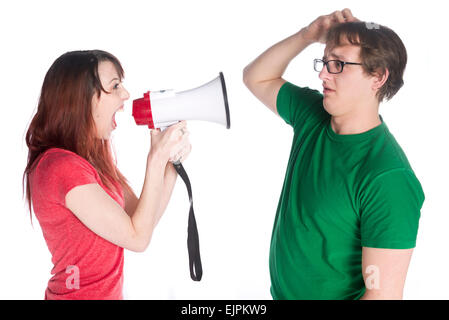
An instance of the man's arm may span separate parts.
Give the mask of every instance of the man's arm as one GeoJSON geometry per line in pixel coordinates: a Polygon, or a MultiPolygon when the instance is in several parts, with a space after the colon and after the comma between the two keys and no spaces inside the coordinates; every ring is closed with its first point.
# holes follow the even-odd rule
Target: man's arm
{"type": "Polygon", "coordinates": [[[276,104],[276,100],[279,90],[285,81],[282,77],[290,61],[311,44],[317,42],[325,43],[326,36],[327,32],[333,24],[356,20],[349,9],[345,9],[342,11],[336,11],[330,15],[321,16],[315,20],[308,26],[302,29],[298,32],[271,47],[259,56],[244,69],[243,76],[244,83],[253,94],[272,111],[277,114],[276,104]]]}
{"type": "Polygon", "coordinates": [[[393,300],[402,299],[405,280],[410,261],[412,255],[413,249],[385,249],[362,247],[362,271],[366,287],[366,291],[361,300],[382,300],[380,299],[393,300]]]}
{"type": "Polygon", "coordinates": [[[286,82],[282,77],[290,61],[306,48],[311,43],[304,38],[304,28],[301,31],[276,44],[267,50],[258,57],[245,68],[243,74],[243,80],[245,84],[252,93],[273,112],[277,115],[276,101],[277,95],[282,85],[286,82]]]}

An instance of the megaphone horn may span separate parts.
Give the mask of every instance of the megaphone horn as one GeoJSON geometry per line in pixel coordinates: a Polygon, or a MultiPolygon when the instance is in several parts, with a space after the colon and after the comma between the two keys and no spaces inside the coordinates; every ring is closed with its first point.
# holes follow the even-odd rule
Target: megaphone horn
{"type": "Polygon", "coordinates": [[[176,123],[181,120],[200,120],[218,123],[226,126],[228,130],[230,127],[230,117],[225,80],[222,72],[220,72],[218,77],[211,81],[199,87],[181,92],[175,92],[171,90],[149,91],[141,98],[133,101],[133,109],[132,114],[137,125],[148,125],[149,129],[160,128],[164,128],[176,123]]]}

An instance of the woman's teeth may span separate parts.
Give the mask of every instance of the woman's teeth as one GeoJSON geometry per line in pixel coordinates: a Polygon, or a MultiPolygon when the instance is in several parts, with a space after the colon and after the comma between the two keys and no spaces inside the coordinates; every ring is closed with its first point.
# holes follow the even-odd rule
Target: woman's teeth
{"type": "Polygon", "coordinates": [[[117,126],[117,124],[115,118],[117,112],[123,112],[124,110],[124,106],[122,105],[113,115],[112,122],[112,126],[114,130],[117,126]]]}
{"type": "Polygon", "coordinates": [[[114,112],[112,124],[113,125],[113,129],[114,129],[118,126],[117,125],[115,118],[115,114],[114,112]]]}

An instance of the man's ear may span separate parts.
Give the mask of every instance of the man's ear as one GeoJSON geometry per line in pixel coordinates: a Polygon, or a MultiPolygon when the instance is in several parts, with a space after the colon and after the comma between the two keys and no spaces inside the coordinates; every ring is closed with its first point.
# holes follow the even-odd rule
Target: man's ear
{"type": "Polygon", "coordinates": [[[389,71],[386,67],[384,70],[384,72],[379,71],[378,70],[374,76],[374,81],[372,85],[373,92],[374,91],[376,91],[380,89],[385,83],[388,79],[389,75],[389,71]]]}

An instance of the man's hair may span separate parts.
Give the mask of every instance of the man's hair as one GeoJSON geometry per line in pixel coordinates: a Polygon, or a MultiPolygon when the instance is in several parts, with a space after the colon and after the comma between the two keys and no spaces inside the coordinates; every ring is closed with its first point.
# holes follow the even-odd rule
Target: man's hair
{"type": "Polygon", "coordinates": [[[348,22],[335,25],[328,31],[326,42],[327,48],[330,50],[347,42],[351,44],[360,46],[360,56],[364,71],[368,74],[373,75],[383,75],[388,68],[389,73],[389,77],[383,86],[378,90],[377,95],[378,101],[389,100],[396,94],[403,85],[403,76],[407,61],[407,54],[405,46],[397,34],[389,28],[381,25],[365,22],[348,22]]]}

